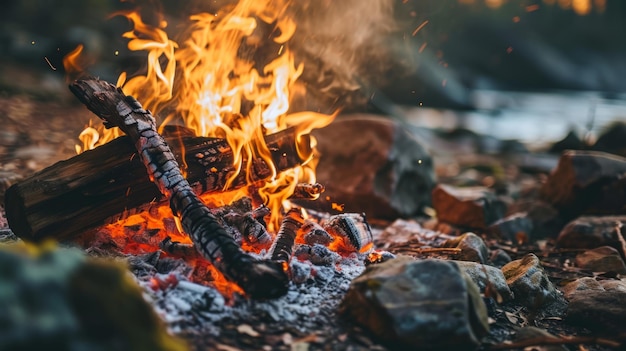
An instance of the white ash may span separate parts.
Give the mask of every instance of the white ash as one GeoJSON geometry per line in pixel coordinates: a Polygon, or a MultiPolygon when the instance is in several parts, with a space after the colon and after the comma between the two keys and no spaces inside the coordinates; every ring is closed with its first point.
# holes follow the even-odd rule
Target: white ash
{"type": "Polygon", "coordinates": [[[335,323],[338,307],[352,280],[364,271],[364,255],[353,254],[338,260],[335,266],[317,266],[308,261],[293,260],[292,264],[293,278],[287,294],[280,298],[267,301],[249,300],[238,295],[229,303],[216,289],[189,281],[186,275],[181,274],[180,270],[170,273],[158,273],[153,276],[145,276],[137,277],[138,282],[144,289],[146,296],[174,334],[207,335],[219,336],[222,322],[227,319],[232,323],[244,323],[252,326],[273,324],[288,325],[304,333],[311,332],[335,323]],[[154,289],[154,282],[153,278],[165,282],[174,282],[168,287],[154,289]]]}

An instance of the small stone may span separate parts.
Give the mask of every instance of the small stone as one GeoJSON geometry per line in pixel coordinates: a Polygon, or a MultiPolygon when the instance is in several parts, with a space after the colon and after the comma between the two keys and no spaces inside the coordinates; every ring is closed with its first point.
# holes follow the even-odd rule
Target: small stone
{"type": "Polygon", "coordinates": [[[501,270],[495,267],[474,262],[462,261],[454,261],[464,273],[466,273],[479,288],[482,293],[487,295],[490,294],[497,293],[497,296],[489,296],[500,302],[504,302],[512,300],[514,296],[508,285],[504,276],[501,270]]]}
{"type": "Polygon", "coordinates": [[[618,250],[624,256],[623,243],[626,231],[626,216],[583,216],[568,223],[561,231],[556,241],[557,247],[575,249],[591,249],[603,246],[610,246],[618,250]]]}
{"type": "Polygon", "coordinates": [[[533,231],[533,222],[525,212],[521,212],[510,215],[495,222],[487,228],[487,232],[492,236],[501,240],[509,241],[515,243],[519,243],[521,237],[530,238],[533,231]]]}
{"type": "Polygon", "coordinates": [[[341,310],[382,340],[399,349],[439,349],[472,350],[479,344],[480,338],[488,332],[488,319],[485,306],[475,283],[452,262],[434,259],[418,260],[403,256],[383,263],[369,266],[364,273],[353,281],[341,305],[341,310]]]}
{"type": "Polygon", "coordinates": [[[566,136],[561,140],[556,142],[549,148],[548,152],[560,154],[565,151],[572,150],[584,150],[587,146],[582,140],[579,136],[574,130],[570,130],[566,136]]]}
{"type": "Polygon", "coordinates": [[[492,265],[496,267],[501,267],[512,261],[511,257],[510,256],[507,252],[502,249],[495,249],[497,250],[492,250],[491,254],[490,259],[489,259],[492,265]]]}
{"type": "Polygon", "coordinates": [[[439,184],[433,191],[432,195],[433,199],[433,206],[437,213],[437,217],[441,221],[460,226],[471,228],[483,229],[494,222],[504,217],[506,210],[506,204],[498,198],[486,188],[482,187],[465,187],[467,188],[454,187],[449,185],[439,184]]]}
{"type": "Polygon", "coordinates": [[[516,260],[509,263],[502,267],[502,271],[510,288],[514,294],[516,299],[523,303],[530,308],[537,308],[555,301],[559,295],[553,284],[549,279],[540,263],[539,259],[536,255],[529,253],[521,259],[516,260]]]}
{"type": "Polygon", "coordinates": [[[552,172],[541,190],[541,197],[557,208],[567,217],[574,217],[584,213],[594,213],[613,214],[624,213],[626,197],[622,196],[626,183],[621,180],[626,172],[626,158],[606,153],[593,151],[566,151],[562,155],[557,166],[552,172]],[[618,183],[617,188],[612,187],[611,183],[618,183]]]}
{"type": "Polygon", "coordinates": [[[364,262],[366,266],[368,265],[382,263],[392,259],[396,259],[396,255],[390,252],[386,251],[375,250],[377,251],[370,252],[366,257],[364,262]]]}
{"type": "Polygon", "coordinates": [[[592,148],[594,150],[601,151],[626,157],[626,122],[618,121],[611,124],[598,138],[592,148]]]}
{"type": "Polygon", "coordinates": [[[561,290],[567,300],[571,299],[573,295],[580,291],[603,291],[605,290],[599,282],[595,279],[591,277],[583,277],[569,283],[562,287],[561,290]]]}
{"type": "Polygon", "coordinates": [[[626,292],[626,280],[622,279],[623,280],[603,280],[599,281],[600,285],[607,291],[617,291],[626,292]]]}
{"type": "Polygon", "coordinates": [[[592,290],[580,290],[570,295],[570,298],[566,313],[565,320],[569,323],[582,326],[597,331],[611,333],[620,333],[626,330],[626,296],[626,292],[617,290],[606,290],[602,291],[592,290]]]}
{"type": "Polygon", "coordinates": [[[443,243],[442,247],[447,248],[456,248],[461,249],[461,253],[456,256],[459,260],[483,263],[487,263],[489,256],[489,251],[482,238],[475,234],[470,232],[468,232],[456,238],[449,239],[443,243]]]}
{"type": "Polygon", "coordinates": [[[620,274],[626,274],[626,266],[619,253],[615,248],[608,246],[604,246],[586,251],[576,256],[575,262],[577,267],[593,271],[594,272],[614,272],[620,274]]]}

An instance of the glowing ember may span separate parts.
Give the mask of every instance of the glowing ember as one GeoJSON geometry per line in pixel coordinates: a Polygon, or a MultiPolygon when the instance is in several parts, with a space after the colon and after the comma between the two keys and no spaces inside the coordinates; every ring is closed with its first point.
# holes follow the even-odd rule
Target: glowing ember
{"type": "MultiPolygon", "coordinates": [[[[271,233],[277,230],[282,210],[289,207],[287,199],[291,196],[299,183],[315,183],[314,138],[301,138],[313,129],[327,126],[335,116],[311,112],[290,112],[290,102],[295,92],[302,92],[303,88],[297,81],[304,69],[303,64],[297,64],[288,42],[296,30],[296,24],[289,15],[289,0],[242,0],[235,5],[227,7],[216,13],[200,13],[190,16],[188,25],[176,42],[166,32],[167,22],[159,19],[156,25],[145,23],[138,10],[114,13],[114,16],[124,16],[133,24],[133,29],[122,35],[129,40],[128,46],[131,51],[145,51],[147,55],[147,67],[144,74],[130,77],[123,71],[117,83],[127,95],[135,96],[146,107],[162,118],[159,124],[183,124],[194,130],[197,136],[219,137],[227,140],[234,153],[233,169],[237,170],[229,175],[225,191],[243,168],[251,175],[252,160],[261,159],[271,168],[272,175],[263,181],[248,179],[251,188],[217,195],[205,195],[202,200],[215,206],[225,205],[248,194],[246,190],[253,190],[272,211],[268,227],[271,233]],[[294,126],[296,133],[298,156],[305,161],[303,165],[278,174],[263,136],[294,126]],[[268,53],[268,47],[277,49],[268,53]]],[[[168,228],[144,244],[122,245],[127,253],[137,253],[147,250],[145,245],[154,245],[164,234],[179,242],[188,243],[188,239],[167,221],[173,214],[165,207],[128,218],[106,228],[115,238],[128,237],[128,230],[140,222],[146,228],[168,228]]],[[[83,145],[76,148],[79,153],[103,144],[121,135],[120,130],[89,126],[79,135],[83,145]]],[[[68,74],[80,71],[81,46],[65,58],[64,65],[68,74]]]]}

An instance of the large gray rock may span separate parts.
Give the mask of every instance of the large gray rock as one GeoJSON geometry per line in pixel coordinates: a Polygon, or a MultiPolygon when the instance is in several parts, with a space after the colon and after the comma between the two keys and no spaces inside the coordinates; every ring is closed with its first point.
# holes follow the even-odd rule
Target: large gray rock
{"type": "Polygon", "coordinates": [[[342,311],[358,323],[369,329],[375,336],[385,341],[392,347],[400,349],[439,350],[445,349],[470,350],[477,346],[481,337],[488,332],[487,312],[477,286],[454,262],[431,259],[415,261],[411,258],[401,257],[384,263],[368,267],[364,273],[353,281],[342,303],[342,311]]]}
{"type": "Polygon", "coordinates": [[[409,216],[419,213],[425,205],[431,205],[431,191],[435,183],[432,158],[418,140],[399,124],[389,119],[364,115],[356,115],[347,117],[341,117],[325,128],[314,130],[313,134],[317,139],[320,158],[317,170],[317,181],[325,185],[326,190],[317,202],[304,204],[308,206],[317,206],[324,210],[332,210],[332,203],[344,204],[346,212],[365,212],[368,217],[394,219],[400,216],[409,216]]]}
{"type": "Polygon", "coordinates": [[[546,274],[537,256],[531,253],[520,259],[515,260],[502,267],[502,271],[510,288],[516,299],[525,305],[530,308],[537,308],[555,302],[559,297],[559,293],[546,274]]]}

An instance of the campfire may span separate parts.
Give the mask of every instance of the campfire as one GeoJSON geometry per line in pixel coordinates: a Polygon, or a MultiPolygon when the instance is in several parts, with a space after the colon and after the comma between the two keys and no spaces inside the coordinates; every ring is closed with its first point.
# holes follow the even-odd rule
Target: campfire
{"type": "MultiPolygon", "coordinates": [[[[0,220],[0,243],[11,242],[12,248],[0,250],[1,278],[18,280],[15,297],[31,313],[29,302],[44,289],[46,302],[62,296],[75,314],[56,329],[36,324],[42,340],[69,338],[68,346],[93,343],[125,349],[195,350],[352,349],[358,350],[449,349],[460,350],[519,349],[539,345],[593,345],[594,351],[623,347],[626,256],[624,201],[625,150],[604,139],[623,132],[619,126],[594,143],[581,139],[572,152],[570,136],[539,155],[518,142],[489,138],[461,128],[451,131],[423,128],[411,118],[412,111],[389,107],[390,117],[343,113],[337,90],[353,93],[361,88],[358,69],[344,62],[336,73],[323,69],[322,61],[345,61],[342,55],[298,42],[300,29],[313,26],[302,17],[328,15],[328,7],[282,0],[237,0],[195,11],[182,21],[169,23],[163,13],[138,7],[112,13],[110,17],[127,20],[129,28],[122,36],[133,54],[143,58],[139,70],[128,65],[115,81],[90,75],[87,46],[79,45],[62,60],[71,93],[81,104],[81,111],[96,116],[77,136],[76,154],[16,181],[4,192],[0,220]],[[324,108],[311,108],[308,98],[322,91],[335,101],[324,108]],[[124,336],[134,323],[158,334],[138,332],[138,340],[124,336]],[[124,320],[135,313],[146,320],[124,320]]],[[[343,43],[353,56],[367,51],[367,35],[359,33],[357,43],[343,43]]],[[[375,21],[394,11],[390,1],[371,3],[375,21]]],[[[422,20],[403,35],[413,38],[435,21],[422,20]]],[[[12,340],[0,338],[0,347],[23,344],[19,331],[12,340]]],[[[524,14],[540,11],[537,4],[523,7],[524,14]]],[[[382,20],[381,27],[393,32],[396,24],[382,20]]],[[[449,68],[444,56],[437,53],[438,66],[449,68]]],[[[511,7],[494,1],[484,3],[489,8],[511,7]]],[[[442,90],[449,82],[439,70],[432,76],[442,78],[442,90]]],[[[371,93],[366,99],[380,103],[386,99],[371,93]]],[[[20,308],[12,308],[10,317],[19,320],[20,308]]],[[[458,6],[477,6],[474,1],[458,1],[458,6]]],[[[331,31],[320,27],[318,40],[331,31]]],[[[351,2],[341,3],[335,8],[345,10],[351,2]]],[[[420,54],[428,48],[424,41],[418,48],[420,54]]]]}
{"type": "MultiPolygon", "coordinates": [[[[120,76],[116,86],[96,79],[79,79],[69,86],[74,95],[104,122],[98,127],[89,126],[79,135],[83,145],[77,145],[78,156],[48,169],[8,192],[9,218],[17,235],[37,242],[48,237],[65,240],[85,235],[86,231],[107,232],[122,253],[138,255],[162,250],[168,255],[183,257],[210,273],[199,282],[212,284],[228,295],[235,292],[254,298],[271,298],[286,294],[295,244],[299,253],[309,250],[314,255],[330,255],[326,250],[366,253],[372,248],[371,231],[364,215],[347,214],[318,223],[301,208],[291,204],[289,200],[316,200],[324,190],[323,185],[315,183],[315,139],[310,135],[311,129],[327,126],[336,116],[312,112],[290,112],[290,101],[303,90],[297,81],[303,70],[303,64],[297,65],[288,44],[296,26],[288,12],[288,2],[241,1],[216,13],[200,13],[189,17],[189,24],[178,43],[169,39],[163,19],[154,26],[145,23],[138,10],[115,13],[128,19],[134,28],[125,34],[130,50],[145,51],[148,57],[146,73],[129,77],[125,71],[120,76]],[[52,177],[58,179],[60,191],[51,193],[33,188],[39,180],[50,181],[52,177]],[[268,53],[259,49],[266,45],[275,46],[276,51],[268,53]],[[137,228],[129,239],[129,228],[137,228]],[[63,201],[73,199],[68,207],[63,201]]],[[[84,74],[80,67],[82,45],[65,57],[64,65],[70,75],[84,74]]]]}

